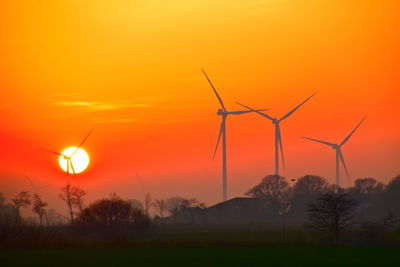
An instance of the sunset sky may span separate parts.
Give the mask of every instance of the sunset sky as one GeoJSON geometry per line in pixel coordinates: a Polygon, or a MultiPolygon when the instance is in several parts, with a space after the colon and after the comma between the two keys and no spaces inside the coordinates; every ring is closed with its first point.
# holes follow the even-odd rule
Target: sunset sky
{"type": "MultiPolygon", "coordinates": [[[[37,1],[5,0],[0,2],[0,190],[9,197],[22,190],[34,190],[29,178],[52,207],[62,206],[57,197],[59,188],[65,184],[68,177],[59,167],[56,156],[40,151],[40,147],[61,152],[67,146],[77,145],[92,128],[93,132],[83,147],[89,154],[91,162],[87,170],[71,181],[86,190],[90,201],[114,192],[125,198],[141,199],[149,191],[155,199],[173,196],[194,197],[211,205],[221,200],[221,153],[212,162],[212,154],[217,139],[220,119],[216,114],[219,104],[200,69],[205,68],[229,110],[241,110],[236,101],[257,108],[269,108],[268,115],[280,117],[316,91],[317,95],[281,124],[287,167],[281,174],[289,178],[296,178],[306,174],[318,174],[334,182],[335,154],[331,148],[304,140],[300,135],[339,143],[365,115],[366,121],[343,148],[352,180],[361,177],[374,177],[385,182],[400,173],[400,127],[399,123],[400,69],[400,5],[398,1],[240,0],[116,0],[112,1],[84,0],[37,1]]],[[[228,154],[228,197],[240,196],[265,175],[273,173],[273,124],[256,113],[229,118],[227,124],[228,154]]],[[[343,185],[348,186],[348,180],[343,176],[343,185]]]]}

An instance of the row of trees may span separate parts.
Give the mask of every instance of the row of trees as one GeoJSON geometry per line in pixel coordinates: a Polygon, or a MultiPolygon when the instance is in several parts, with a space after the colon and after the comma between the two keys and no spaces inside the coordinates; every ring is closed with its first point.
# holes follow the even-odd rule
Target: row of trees
{"type": "MultiPolygon", "coordinates": [[[[143,202],[138,200],[130,199],[125,200],[114,194],[107,198],[100,199],[86,205],[85,200],[86,192],[79,187],[68,184],[61,189],[59,196],[66,204],[68,215],[63,217],[72,224],[76,222],[112,224],[126,222],[136,223],[149,221],[152,213],[161,218],[171,215],[175,216],[182,208],[193,207],[205,208],[205,204],[200,202],[196,199],[192,199],[180,197],[173,197],[166,199],[151,199],[150,193],[146,195],[143,202]]],[[[309,204],[314,201],[322,194],[335,193],[335,187],[322,177],[313,175],[308,175],[295,179],[289,180],[281,176],[273,175],[268,175],[259,183],[247,191],[245,195],[265,199],[269,209],[278,216],[290,217],[294,220],[305,219],[307,215],[307,209],[309,204]]],[[[355,199],[373,206],[367,215],[374,217],[380,216],[385,212],[400,213],[400,209],[396,201],[400,195],[400,175],[385,185],[373,178],[365,178],[357,179],[351,188],[340,189],[340,193],[347,193],[355,199]]],[[[32,212],[36,214],[40,225],[49,224],[47,204],[39,194],[31,194],[26,190],[16,195],[8,205],[8,210],[12,210],[14,223],[22,222],[21,209],[31,207],[32,212]]],[[[0,205],[5,202],[4,197],[0,197],[0,205]]]]}
{"type": "MultiPolygon", "coordinates": [[[[193,198],[173,197],[166,199],[159,199],[153,200],[149,194],[146,194],[143,202],[135,199],[123,199],[114,193],[107,198],[103,198],[87,204],[85,200],[86,192],[78,186],[74,186],[68,183],[60,189],[59,198],[66,204],[67,210],[67,216],[61,216],[72,224],[98,224],[110,226],[118,224],[124,224],[131,223],[137,225],[147,225],[151,222],[152,213],[161,218],[170,215],[175,215],[182,209],[188,207],[200,207],[204,208],[206,205],[193,198]]],[[[50,226],[48,212],[54,213],[54,210],[47,210],[47,204],[38,193],[32,194],[27,191],[22,191],[12,198],[10,202],[6,204],[5,198],[0,193],[0,219],[3,224],[6,220],[9,223],[20,224],[24,221],[21,215],[21,210],[30,208],[33,213],[37,215],[37,220],[42,227],[45,223],[50,226]]]]}
{"type": "Polygon", "coordinates": [[[4,196],[0,193],[0,221],[3,223],[10,223],[19,224],[22,222],[21,209],[31,207],[32,212],[37,215],[41,227],[45,220],[48,226],[49,220],[46,210],[47,202],[43,201],[40,195],[36,193],[31,195],[28,191],[22,191],[12,198],[10,204],[6,204],[4,196]]]}
{"type": "MultiPolygon", "coordinates": [[[[163,218],[167,215],[175,215],[182,209],[188,207],[200,207],[204,208],[205,204],[200,202],[196,199],[189,199],[181,197],[173,197],[166,199],[157,199],[153,201],[149,193],[145,195],[144,202],[133,199],[124,200],[114,193],[108,198],[100,199],[90,204],[86,207],[80,210],[77,222],[85,224],[100,224],[110,226],[129,223],[140,226],[150,225],[152,215],[151,211],[154,211],[157,217],[163,218]]],[[[71,205],[67,204],[68,208],[71,205]]],[[[63,197],[64,200],[68,198],[63,197]]]]}
{"type": "Polygon", "coordinates": [[[400,175],[394,178],[386,185],[373,178],[363,178],[357,179],[352,187],[344,189],[342,188],[337,189],[334,185],[328,183],[327,180],[319,176],[308,175],[298,178],[292,187],[286,178],[275,175],[270,175],[263,178],[261,182],[250,189],[246,194],[250,196],[264,199],[267,204],[267,208],[273,211],[276,216],[288,218],[293,222],[300,221],[309,227],[325,233],[338,243],[342,232],[350,227],[357,226],[370,237],[376,238],[377,234],[381,233],[399,221],[400,213],[400,208],[398,204],[400,199],[400,175]]]}
{"type": "MultiPolygon", "coordinates": [[[[246,195],[265,199],[276,214],[282,215],[288,213],[294,206],[298,206],[299,202],[309,202],[322,194],[332,193],[336,192],[336,188],[334,184],[329,184],[325,178],[313,175],[308,175],[295,179],[291,179],[296,182],[291,186],[289,180],[284,177],[277,175],[268,175],[262,179],[260,183],[256,185],[246,192],[246,195]]],[[[381,202],[394,211],[400,211],[397,203],[393,202],[395,198],[400,197],[400,175],[392,179],[387,186],[373,178],[360,178],[355,181],[353,187],[347,188],[340,188],[339,192],[351,194],[356,198],[368,196],[375,196],[375,198],[380,198],[381,202]]]]}

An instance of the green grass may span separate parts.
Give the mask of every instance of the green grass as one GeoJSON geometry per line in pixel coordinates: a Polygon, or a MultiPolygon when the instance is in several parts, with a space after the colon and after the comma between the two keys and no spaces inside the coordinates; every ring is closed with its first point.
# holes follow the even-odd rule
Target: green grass
{"type": "Polygon", "coordinates": [[[139,247],[109,248],[80,248],[46,249],[4,250],[0,250],[0,266],[186,266],[190,267],[199,266],[400,266],[399,247],[393,246],[218,246],[179,247],[139,247]]]}

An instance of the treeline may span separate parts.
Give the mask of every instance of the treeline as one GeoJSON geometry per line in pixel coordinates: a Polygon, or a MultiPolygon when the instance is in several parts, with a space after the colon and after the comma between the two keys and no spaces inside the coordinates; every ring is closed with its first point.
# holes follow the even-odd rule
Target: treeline
{"type": "Polygon", "coordinates": [[[144,201],[133,199],[123,199],[113,192],[109,197],[96,200],[90,203],[86,203],[86,192],[78,186],[74,186],[69,183],[60,189],[59,198],[65,203],[67,210],[66,216],[52,209],[47,209],[48,203],[37,193],[32,194],[28,191],[22,191],[12,198],[7,202],[3,194],[0,193],[0,232],[12,226],[31,225],[36,225],[41,227],[59,225],[101,225],[110,227],[122,224],[131,224],[134,226],[146,226],[150,225],[153,217],[163,218],[169,216],[177,214],[181,209],[191,207],[197,207],[206,208],[205,204],[193,198],[190,199],[178,196],[165,199],[157,199],[153,200],[150,194],[146,194],[144,201]],[[36,220],[30,217],[25,218],[20,214],[23,209],[30,209],[36,217],[36,220]]]}
{"type": "MultiPolygon", "coordinates": [[[[269,175],[262,178],[261,182],[250,188],[244,195],[262,200],[262,212],[268,216],[262,218],[261,222],[267,222],[270,228],[246,225],[246,229],[281,232],[284,241],[291,235],[286,235],[286,227],[298,232],[300,242],[311,237],[307,229],[317,230],[325,240],[338,242],[346,239],[346,233],[354,232],[346,240],[363,240],[369,242],[376,242],[384,240],[383,236],[390,232],[390,238],[394,238],[396,244],[400,242],[399,220],[400,214],[400,175],[394,178],[385,185],[373,178],[362,178],[355,180],[353,186],[348,188],[338,188],[320,176],[308,175],[295,179],[290,179],[275,175],[269,175]]],[[[106,240],[136,242],[139,235],[147,235],[142,240],[155,240],[172,229],[186,229],[182,226],[165,225],[163,218],[179,216],[180,211],[185,212],[190,208],[203,211],[207,206],[197,200],[180,197],[153,200],[148,193],[142,201],[134,199],[123,199],[115,193],[89,203],[86,199],[86,192],[78,186],[68,184],[60,190],[59,197],[67,206],[67,214],[61,214],[48,208],[48,204],[39,194],[22,191],[8,201],[0,193],[0,245],[33,244],[34,247],[41,242],[47,245],[92,242],[91,244],[106,242],[100,236],[106,236],[106,240]],[[34,213],[35,219],[21,215],[23,210],[30,210],[34,213]],[[158,225],[153,227],[155,221],[158,225]]],[[[191,226],[191,231],[207,231],[211,240],[233,226],[225,225],[215,226],[198,224],[191,226]],[[213,235],[210,229],[220,229],[213,235]]],[[[269,233],[268,235],[258,234],[250,240],[268,238],[279,235],[269,233]]],[[[190,241],[196,234],[181,238],[190,241]]],[[[180,232],[173,235],[179,240],[180,232]]],[[[240,235],[244,240],[250,236],[240,235]]],[[[170,237],[165,236],[167,244],[170,237]]],[[[223,239],[231,240],[227,235],[223,239]]]]}
{"type": "MultiPolygon", "coordinates": [[[[132,199],[123,199],[114,193],[107,197],[87,204],[86,197],[87,193],[78,186],[68,184],[60,189],[59,197],[65,204],[68,211],[65,215],[48,208],[48,203],[37,193],[32,194],[28,191],[22,191],[7,201],[0,192],[0,224],[36,224],[43,226],[66,224],[95,224],[114,225],[120,223],[131,223],[139,225],[149,225],[154,217],[163,218],[176,215],[184,208],[196,207],[205,208],[205,204],[193,198],[173,197],[165,199],[154,199],[147,193],[143,201],[132,199]],[[37,219],[25,218],[20,214],[23,209],[30,209],[37,219]]],[[[373,221],[391,214],[400,215],[400,175],[392,179],[388,184],[384,184],[373,178],[360,178],[355,180],[352,187],[337,189],[335,185],[331,184],[323,177],[314,175],[308,175],[295,179],[288,179],[284,177],[275,175],[269,175],[262,178],[261,182],[248,190],[245,195],[265,200],[265,208],[272,217],[278,218],[285,216],[288,222],[294,224],[304,224],[308,219],[308,208],[311,203],[316,201],[320,195],[331,193],[345,193],[352,199],[356,200],[358,204],[358,215],[360,220],[373,221]]]]}
{"type": "Polygon", "coordinates": [[[292,221],[303,223],[307,221],[308,215],[307,211],[310,204],[314,202],[322,195],[331,193],[340,193],[345,194],[350,198],[355,200],[358,204],[358,215],[360,219],[367,220],[374,220],[384,217],[389,214],[393,214],[400,215],[400,175],[392,179],[388,184],[384,184],[373,178],[360,178],[355,180],[353,186],[348,188],[338,188],[334,185],[329,183],[326,179],[320,176],[308,175],[295,179],[288,179],[284,177],[276,175],[268,175],[262,179],[260,183],[256,185],[246,192],[246,195],[264,199],[273,215],[280,216],[284,215],[292,221]]]}
{"type": "Polygon", "coordinates": [[[293,226],[305,226],[323,233],[327,239],[336,242],[341,241],[342,233],[352,231],[360,235],[356,238],[369,242],[376,242],[383,239],[384,234],[391,230],[395,230],[397,237],[399,232],[400,204],[400,175],[396,176],[386,185],[371,177],[355,179],[353,186],[348,188],[338,188],[322,177],[313,175],[308,175],[295,179],[289,180],[279,175],[268,175],[258,184],[251,188],[245,195],[265,199],[265,209],[271,211],[271,218],[275,218],[278,222],[293,226]]]}

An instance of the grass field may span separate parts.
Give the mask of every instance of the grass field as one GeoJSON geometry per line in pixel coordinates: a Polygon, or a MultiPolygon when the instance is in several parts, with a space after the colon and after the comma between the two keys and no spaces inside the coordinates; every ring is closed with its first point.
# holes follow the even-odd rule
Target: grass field
{"type": "Polygon", "coordinates": [[[186,266],[190,267],[197,266],[400,266],[399,247],[393,246],[249,246],[245,247],[237,246],[208,246],[206,247],[146,247],[102,248],[80,248],[46,249],[4,250],[0,251],[0,266],[186,266]]]}

